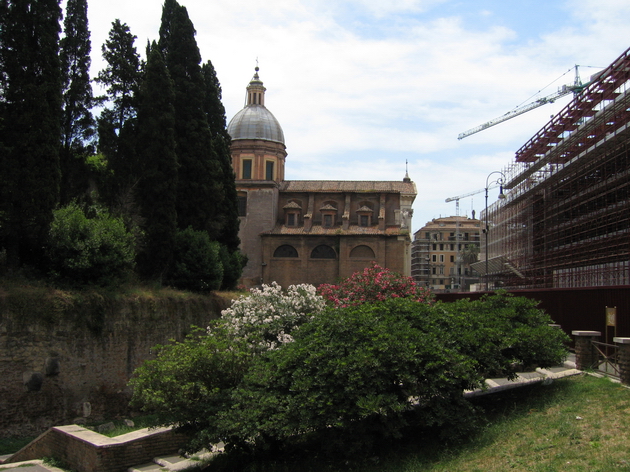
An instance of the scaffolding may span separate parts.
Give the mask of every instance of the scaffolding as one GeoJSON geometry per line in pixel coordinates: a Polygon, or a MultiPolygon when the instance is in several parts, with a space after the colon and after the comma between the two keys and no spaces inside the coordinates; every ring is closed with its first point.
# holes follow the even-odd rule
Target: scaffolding
{"type": "Polygon", "coordinates": [[[488,234],[488,260],[501,258],[516,271],[499,268],[489,275],[497,285],[513,288],[537,288],[630,285],[630,92],[630,48],[612,64],[592,78],[584,90],[517,152],[515,162],[505,169],[507,198],[494,203],[481,218],[488,218],[489,228],[488,234]]]}

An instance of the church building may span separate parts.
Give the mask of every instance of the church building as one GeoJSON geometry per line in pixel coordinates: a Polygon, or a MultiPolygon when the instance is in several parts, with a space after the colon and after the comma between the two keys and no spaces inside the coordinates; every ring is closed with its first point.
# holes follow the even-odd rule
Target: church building
{"type": "Polygon", "coordinates": [[[239,203],[241,251],[249,257],[241,281],[249,287],[275,281],[283,287],[301,283],[314,284],[333,283],[371,265],[373,261],[382,266],[405,275],[411,275],[411,229],[412,205],[417,193],[415,185],[406,174],[402,181],[296,180],[285,180],[285,161],[287,156],[284,134],[279,122],[265,106],[265,89],[256,69],[254,76],[247,87],[247,105],[233,117],[228,126],[228,132],[232,139],[231,152],[239,203]]]}

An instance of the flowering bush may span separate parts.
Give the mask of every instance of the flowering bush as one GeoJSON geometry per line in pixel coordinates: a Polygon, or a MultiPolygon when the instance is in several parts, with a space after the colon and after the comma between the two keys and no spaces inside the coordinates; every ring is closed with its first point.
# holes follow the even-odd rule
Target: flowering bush
{"type": "Polygon", "coordinates": [[[384,301],[391,298],[407,298],[424,303],[430,303],[432,296],[430,290],[419,286],[411,277],[403,276],[380,266],[373,262],[371,267],[367,267],[361,272],[356,272],[350,277],[338,284],[323,284],[318,287],[318,291],[325,299],[336,307],[344,307],[379,301],[384,301]]]}
{"type": "MultiPolygon", "coordinates": [[[[232,303],[231,307],[222,311],[222,322],[228,333],[235,338],[244,340],[261,350],[274,349],[284,343],[294,341],[290,333],[325,308],[325,301],[322,296],[318,295],[314,286],[306,284],[292,285],[285,291],[274,281],[271,285],[263,285],[261,289],[252,289],[248,295],[242,295],[232,303]]],[[[209,327],[208,332],[212,333],[213,327],[209,327]]]]}

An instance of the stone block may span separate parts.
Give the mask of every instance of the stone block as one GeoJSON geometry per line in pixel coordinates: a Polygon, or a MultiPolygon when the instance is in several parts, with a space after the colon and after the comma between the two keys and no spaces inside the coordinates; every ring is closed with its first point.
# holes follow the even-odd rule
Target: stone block
{"type": "Polygon", "coordinates": [[[25,387],[28,392],[36,392],[40,391],[43,383],[44,377],[40,372],[23,372],[23,382],[25,387]]]}

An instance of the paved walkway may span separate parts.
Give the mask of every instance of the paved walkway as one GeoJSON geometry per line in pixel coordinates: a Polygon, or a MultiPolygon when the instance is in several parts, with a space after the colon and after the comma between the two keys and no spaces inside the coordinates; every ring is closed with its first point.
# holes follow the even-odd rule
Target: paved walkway
{"type": "Polygon", "coordinates": [[[3,471],[18,470],[21,472],[65,472],[61,469],[46,465],[40,460],[32,460],[34,461],[29,461],[10,464],[0,465],[0,471],[5,472],[3,471]]]}

